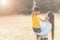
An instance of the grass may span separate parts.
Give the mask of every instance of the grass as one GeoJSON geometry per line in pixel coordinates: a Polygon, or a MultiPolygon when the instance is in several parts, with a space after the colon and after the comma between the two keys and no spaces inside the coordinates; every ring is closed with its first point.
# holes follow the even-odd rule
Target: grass
{"type": "MultiPolygon", "coordinates": [[[[17,15],[14,15],[10,16],[6,16],[0,17],[0,40],[35,40],[36,38],[31,26],[32,25],[31,22],[32,24],[31,20],[31,16],[25,16],[17,15]]],[[[60,18],[60,14],[55,14],[55,40],[60,40],[60,34],[59,36],[60,32],[60,30],[59,32],[60,28],[60,24],[59,26],[60,18]]],[[[49,34],[49,39],[51,39],[51,36],[49,34]]],[[[44,16],[43,14],[42,16],[44,16]]]]}

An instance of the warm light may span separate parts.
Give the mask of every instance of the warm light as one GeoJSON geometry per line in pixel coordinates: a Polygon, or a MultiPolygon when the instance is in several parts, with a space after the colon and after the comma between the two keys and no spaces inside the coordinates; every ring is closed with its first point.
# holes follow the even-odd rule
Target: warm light
{"type": "Polygon", "coordinates": [[[7,6],[8,2],[8,0],[1,0],[1,5],[3,6],[7,6]]]}

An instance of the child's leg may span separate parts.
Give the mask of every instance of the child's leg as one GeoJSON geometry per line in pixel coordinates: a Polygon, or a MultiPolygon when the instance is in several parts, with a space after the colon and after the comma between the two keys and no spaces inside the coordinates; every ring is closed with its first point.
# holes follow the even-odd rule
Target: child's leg
{"type": "MultiPolygon", "coordinates": [[[[37,34],[37,40],[41,40],[41,36],[37,34]]],[[[41,29],[39,27],[38,33],[42,32],[41,31],[41,29]]]]}
{"type": "Polygon", "coordinates": [[[36,40],[39,40],[39,35],[36,35],[36,40]]]}
{"type": "Polygon", "coordinates": [[[40,40],[41,40],[41,36],[39,35],[35,36],[38,38],[35,39],[40,40]]]}
{"type": "Polygon", "coordinates": [[[34,31],[36,35],[36,40],[40,40],[40,35],[37,34],[40,33],[40,28],[33,28],[34,31]]]}
{"type": "Polygon", "coordinates": [[[48,38],[41,38],[41,40],[48,40],[48,38]]]}

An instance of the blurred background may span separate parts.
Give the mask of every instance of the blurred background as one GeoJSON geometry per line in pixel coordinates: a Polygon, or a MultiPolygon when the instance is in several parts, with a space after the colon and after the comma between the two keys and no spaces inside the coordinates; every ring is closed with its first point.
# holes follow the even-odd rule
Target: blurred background
{"type": "MultiPolygon", "coordinates": [[[[31,14],[34,2],[33,4],[33,0],[0,0],[0,40],[36,40],[36,36],[33,31],[32,28],[32,23],[31,14]],[[22,14],[24,15],[21,15],[22,14]]],[[[55,35],[54,33],[55,37],[54,35],[54,40],[60,40],[60,30],[59,32],[60,28],[60,0],[35,0],[37,4],[37,5],[40,9],[41,13],[41,17],[42,15],[43,19],[48,11],[52,11],[54,13],[55,17],[55,35]]],[[[49,40],[51,40],[51,34],[49,34],[49,40]]]]}
{"type": "MultiPolygon", "coordinates": [[[[31,14],[32,9],[33,5],[33,0],[0,0],[0,15],[5,15],[18,14],[22,14],[20,13],[25,14],[31,14]]],[[[60,11],[60,0],[35,0],[37,3],[38,8],[39,7],[41,12],[44,13],[45,13],[50,10],[54,12],[55,13],[59,13],[60,11]]]]}

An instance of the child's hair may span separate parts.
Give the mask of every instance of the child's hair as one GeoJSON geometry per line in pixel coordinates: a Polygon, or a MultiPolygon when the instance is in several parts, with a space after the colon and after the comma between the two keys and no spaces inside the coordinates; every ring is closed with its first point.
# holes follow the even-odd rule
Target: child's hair
{"type": "Polygon", "coordinates": [[[41,10],[37,7],[35,7],[33,11],[39,11],[41,10]]]}

